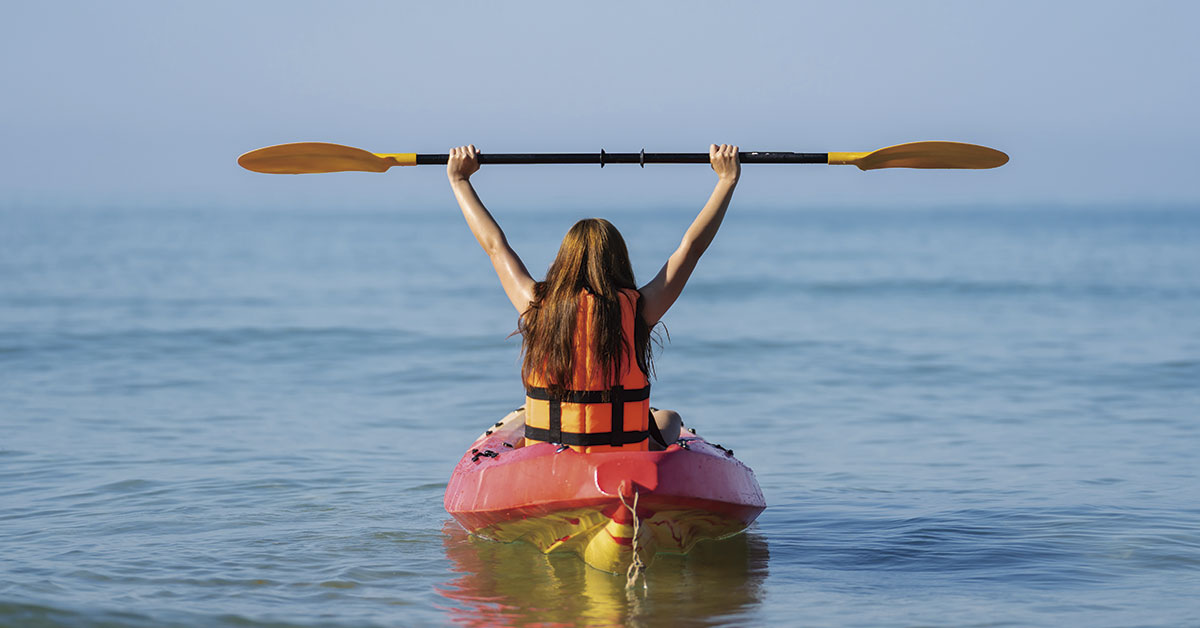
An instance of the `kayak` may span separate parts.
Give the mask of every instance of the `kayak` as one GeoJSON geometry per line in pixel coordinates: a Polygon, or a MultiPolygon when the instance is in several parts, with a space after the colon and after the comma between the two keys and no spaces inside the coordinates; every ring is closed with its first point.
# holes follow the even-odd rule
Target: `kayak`
{"type": "Polygon", "coordinates": [[[708,442],[688,430],[664,451],[639,451],[581,454],[567,447],[541,442],[523,447],[525,426],[518,409],[494,425],[474,442],[453,470],[445,495],[445,508],[470,534],[502,542],[525,541],[545,553],[568,552],[578,554],[588,565],[607,572],[624,573],[637,558],[644,567],[650,565],[657,553],[685,554],[701,541],[721,539],[743,532],[767,506],[753,471],[733,456],[733,451],[708,442]]]}

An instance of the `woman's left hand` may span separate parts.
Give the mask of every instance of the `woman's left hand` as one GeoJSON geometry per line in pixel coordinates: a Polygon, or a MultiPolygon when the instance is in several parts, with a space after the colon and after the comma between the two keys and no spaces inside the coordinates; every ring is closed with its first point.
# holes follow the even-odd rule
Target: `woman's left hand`
{"type": "Polygon", "coordinates": [[[478,156],[480,152],[472,145],[450,148],[447,166],[447,174],[450,182],[467,181],[472,174],[479,170],[478,156]]]}

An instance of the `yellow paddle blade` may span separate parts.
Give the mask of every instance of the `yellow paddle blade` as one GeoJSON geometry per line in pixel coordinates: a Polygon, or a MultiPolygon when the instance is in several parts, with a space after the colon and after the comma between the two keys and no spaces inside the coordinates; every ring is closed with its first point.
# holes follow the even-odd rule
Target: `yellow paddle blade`
{"type": "Polygon", "coordinates": [[[262,148],[248,152],[239,157],[238,162],[242,167],[252,171],[271,174],[298,174],[352,171],[383,172],[396,165],[415,165],[415,154],[396,154],[378,155],[365,150],[337,144],[317,142],[302,142],[285,144],[262,148]]]}
{"type": "Polygon", "coordinates": [[[1005,153],[988,147],[964,143],[943,141],[923,141],[890,146],[870,152],[829,152],[828,163],[854,165],[864,171],[885,168],[963,169],[988,169],[1004,165],[1009,159],[1005,153]]]}

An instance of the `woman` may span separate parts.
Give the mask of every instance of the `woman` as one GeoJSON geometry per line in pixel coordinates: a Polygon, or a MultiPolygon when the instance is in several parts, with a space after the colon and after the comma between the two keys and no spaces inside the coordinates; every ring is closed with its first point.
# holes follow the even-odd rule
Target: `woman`
{"type": "Polygon", "coordinates": [[[524,418],[527,444],[541,441],[563,444],[586,453],[619,450],[661,450],[678,439],[682,423],[677,412],[649,408],[649,376],[653,374],[649,333],[678,298],[700,258],[717,233],[741,173],[737,145],[710,145],[710,163],[718,178],[714,191],[658,274],[640,289],[636,287],[625,244],[617,229],[604,219],[582,219],[568,232],[543,282],[535,281],[471,186],[469,177],[479,169],[478,152],[473,145],[451,149],[447,167],[449,181],[471,231],[489,257],[509,299],[519,313],[523,347],[522,375],[527,392],[524,418]]]}

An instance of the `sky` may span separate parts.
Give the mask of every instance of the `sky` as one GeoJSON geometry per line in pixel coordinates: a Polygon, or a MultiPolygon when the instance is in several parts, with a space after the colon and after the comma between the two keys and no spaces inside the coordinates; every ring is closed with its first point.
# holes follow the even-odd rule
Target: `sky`
{"type": "MultiPolygon", "coordinates": [[[[0,17],[0,207],[300,208],[429,209],[454,205],[441,167],[394,168],[386,174],[260,175],[239,169],[236,156],[256,147],[296,141],[328,141],[384,152],[442,153],[455,144],[474,143],[486,152],[705,151],[710,142],[739,144],[744,150],[859,151],[915,140],[954,140],[988,145],[1009,153],[1010,164],[990,171],[860,171],[850,166],[746,166],[737,202],[764,207],[1161,204],[1200,205],[1200,183],[1189,150],[1199,141],[1200,3],[1188,2],[367,2],[147,2],[5,2],[0,17]]],[[[649,208],[703,203],[714,177],[705,166],[492,166],[474,177],[482,198],[494,209],[649,208]]]]}

